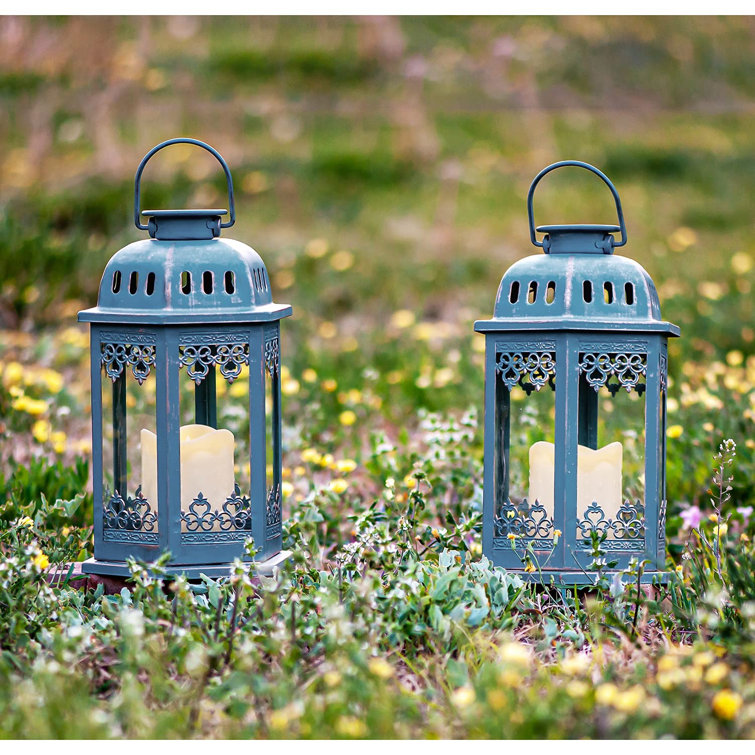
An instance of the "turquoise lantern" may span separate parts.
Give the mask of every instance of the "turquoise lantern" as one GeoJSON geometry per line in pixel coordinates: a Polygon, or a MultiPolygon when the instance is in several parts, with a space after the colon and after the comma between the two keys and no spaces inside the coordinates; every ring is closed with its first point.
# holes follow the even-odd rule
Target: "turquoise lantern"
{"type": "Polygon", "coordinates": [[[227,575],[235,558],[246,558],[245,541],[253,536],[260,568],[269,570],[287,554],[281,552],[281,450],[280,319],[291,315],[291,306],[273,303],[268,274],[260,256],[247,244],[221,237],[221,230],[235,224],[235,209],[231,172],[220,154],[209,145],[193,139],[179,138],[160,143],[146,154],[135,174],[134,224],[150,236],[118,251],[108,262],[101,281],[97,306],[79,313],[79,320],[90,323],[94,514],[94,557],[83,564],[85,573],[127,576],[129,557],[149,562],[169,551],[168,572],[190,577],[227,575]],[[175,143],[202,147],[218,160],[226,177],[229,209],[140,210],[140,182],[147,161],[159,151],[175,143]]]}
{"type": "Polygon", "coordinates": [[[527,200],[531,242],[545,252],[519,260],[502,276],[492,319],[475,322],[475,330],[485,335],[485,426],[483,530],[483,553],[495,564],[528,578],[562,586],[594,583],[596,576],[595,544],[605,553],[600,566],[603,572],[617,572],[642,563],[644,583],[664,580],[666,495],[665,489],[667,358],[667,340],[680,334],[677,326],[662,320],[657,291],[648,273],[636,262],[613,252],[628,241],[619,195],[610,180],[596,168],[580,161],[562,161],[543,169],[531,184],[527,200]],[[551,170],[574,166],[590,171],[604,181],[614,198],[619,225],[534,225],[533,195],[538,184],[551,170]]]}

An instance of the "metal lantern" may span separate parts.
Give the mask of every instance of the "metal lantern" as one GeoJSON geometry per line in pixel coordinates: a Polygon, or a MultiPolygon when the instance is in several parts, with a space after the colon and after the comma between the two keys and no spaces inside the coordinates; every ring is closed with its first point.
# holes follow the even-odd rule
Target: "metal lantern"
{"type": "Polygon", "coordinates": [[[281,415],[279,321],[291,314],[291,306],[273,303],[267,271],[261,257],[247,245],[219,235],[236,221],[231,170],[216,149],[195,139],[179,138],[163,142],[148,152],[136,171],[134,222],[150,236],[118,251],[107,263],[100,286],[97,306],[79,313],[79,321],[90,322],[94,509],[94,557],[82,565],[86,573],[128,576],[127,558],[154,561],[162,552],[169,551],[168,571],[190,577],[228,575],[233,559],[245,557],[244,542],[252,535],[261,569],[283,559],[281,551],[281,415]],[[229,209],[140,210],[140,181],[147,161],[162,148],[179,143],[195,145],[209,151],[221,164],[227,181],[229,209]]]}
{"type": "Polygon", "coordinates": [[[651,278],[639,264],[613,252],[628,241],[620,200],[615,187],[601,171],[581,161],[562,161],[543,169],[531,184],[527,200],[531,241],[546,253],[518,260],[502,277],[492,319],[475,322],[475,330],[486,335],[486,357],[483,552],[493,563],[531,579],[559,585],[591,584],[596,578],[595,553],[603,550],[602,571],[615,572],[644,561],[643,582],[664,580],[667,338],[680,335],[678,327],[661,319],[659,299],[651,278]],[[550,225],[534,228],[533,191],[545,175],[566,165],[587,169],[603,180],[613,195],[620,225],[550,225]]]}

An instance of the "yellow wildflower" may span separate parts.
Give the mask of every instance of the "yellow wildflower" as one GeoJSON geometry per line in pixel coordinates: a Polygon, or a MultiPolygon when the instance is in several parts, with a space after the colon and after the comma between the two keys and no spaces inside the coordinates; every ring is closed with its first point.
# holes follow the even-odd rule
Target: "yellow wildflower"
{"type": "Polygon", "coordinates": [[[40,551],[36,555],[32,560],[32,563],[41,571],[47,569],[49,565],[49,559],[46,554],[40,551]]]}
{"type": "Polygon", "coordinates": [[[454,691],[451,697],[453,703],[456,707],[465,708],[475,702],[476,698],[474,689],[467,685],[460,687],[454,691]]]}
{"type": "Polygon", "coordinates": [[[676,229],[668,238],[668,244],[672,251],[678,252],[682,252],[697,241],[697,235],[694,230],[683,226],[676,229]]]}
{"type": "Polygon", "coordinates": [[[517,535],[513,533],[509,533],[507,536],[507,538],[511,541],[515,540],[517,537],[517,535]]]}
{"type": "Polygon", "coordinates": [[[390,324],[396,328],[403,329],[410,327],[415,323],[415,314],[411,310],[403,309],[393,313],[390,320],[390,324]]]}
{"type": "Polygon", "coordinates": [[[588,684],[581,680],[571,680],[566,686],[566,691],[569,696],[573,698],[582,698],[588,693],[590,688],[588,684]]]}
{"type": "Polygon", "coordinates": [[[44,369],[41,373],[42,380],[50,392],[57,394],[62,390],[64,384],[64,380],[62,375],[54,370],[50,369],[44,369]]]}
{"type": "Polygon", "coordinates": [[[612,703],[613,707],[621,712],[630,713],[635,711],[645,699],[645,693],[642,687],[637,684],[625,691],[617,693],[612,703]]]}
{"type": "Polygon", "coordinates": [[[47,442],[49,438],[50,428],[49,422],[42,420],[36,420],[32,427],[32,435],[37,442],[42,444],[47,442]]]}
{"type": "Polygon", "coordinates": [[[339,250],[332,255],[330,259],[330,265],[335,271],[342,272],[348,270],[354,263],[354,256],[349,250],[339,250]]]}
{"type": "Polygon", "coordinates": [[[315,449],[311,448],[307,448],[302,451],[301,455],[302,461],[307,462],[305,463],[319,464],[322,457],[315,449]]]}
{"type": "Polygon", "coordinates": [[[4,383],[7,387],[19,384],[23,378],[23,367],[19,362],[13,361],[6,365],[3,371],[3,379],[4,383]]]}
{"type": "Polygon", "coordinates": [[[505,662],[524,667],[529,667],[532,657],[530,649],[522,643],[514,641],[506,643],[499,648],[498,653],[500,659],[505,662]]]}
{"type": "Polygon", "coordinates": [[[507,697],[500,689],[492,689],[487,694],[487,700],[489,707],[495,711],[503,710],[507,703],[507,697]]]}
{"type": "Polygon", "coordinates": [[[331,378],[328,378],[321,383],[321,387],[327,392],[333,392],[337,390],[337,381],[331,378]]]}
{"type": "Polygon", "coordinates": [[[734,719],[742,706],[743,702],[742,697],[738,694],[727,689],[718,692],[714,697],[712,703],[712,707],[715,714],[720,718],[726,720],[730,720],[734,719]]]}
{"type": "Polygon", "coordinates": [[[708,668],[705,674],[705,682],[710,685],[716,685],[722,682],[726,678],[730,671],[728,665],[722,662],[717,662],[708,668]]]}
{"type": "Polygon", "coordinates": [[[67,441],[67,437],[65,432],[61,431],[56,431],[51,434],[50,439],[52,443],[54,452],[58,454],[62,454],[66,449],[67,441]]]}
{"type": "Polygon", "coordinates": [[[601,705],[613,705],[614,702],[618,693],[617,687],[612,683],[602,683],[596,690],[596,702],[601,705]]]}
{"type": "Polygon", "coordinates": [[[356,469],[357,465],[355,461],[351,459],[345,459],[335,462],[335,469],[339,472],[345,474],[352,472],[356,469]]]}
{"type": "Polygon", "coordinates": [[[302,378],[304,382],[311,383],[315,382],[317,378],[317,373],[314,369],[310,368],[306,368],[302,374],[302,378]]]}
{"type": "Polygon", "coordinates": [[[23,394],[10,404],[13,410],[25,412],[33,416],[38,416],[44,413],[47,409],[47,403],[43,400],[37,400],[23,394]]]}
{"type": "Polygon", "coordinates": [[[525,566],[524,571],[528,573],[532,573],[537,571],[537,569],[531,562],[527,562],[525,566]]]}
{"type": "Polygon", "coordinates": [[[338,333],[337,326],[333,322],[327,321],[323,321],[318,328],[318,334],[324,339],[331,339],[336,337],[338,333]]]}
{"type": "Polygon", "coordinates": [[[323,675],[323,679],[326,685],[331,688],[337,686],[341,681],[342,677],[339,672],[334,670],[330,670],[323,675]]]}
{"type": "Polygon", "coordinates": [[[298,393],[300,389],[299,381],[293,378],[288,378],[290,379],[283,380],[281,384],[281,390],[284,395],[294,395],[298,393]]]}
{"type": "Polygon", "coordinates": [[[386,679],[391,678],[394,674],[394,669],[388,662],[381,658],[372,658],[367,665],[372,674],[382,679],[386,679]]]}
{"type": "Polygon", "coordinates": [[[339,735],[359,739],[364,738],[367,732],[367,726],[363,721],[352,716],[343,716],[338,719],[336,726],[336,730],[339,735]]]}
{"type": "Polygon", "coordinates": [[[293,494],[294,490],[294,486],[289,481],[284,481],[281,485],[281,491],[283,496],[287,498],[293,494]]]}
{"type": "Polygon", "coordinates": [[[667,437],[674,439],[678,438],[682,435],[684,431],[681,425],[676,424],[668,427],[667,430],[667,437]]]}
{"type": "Polygon", "coordinates": [[[310,240],[305,249],[305,254],[310,257],[316,259],[324,256],[328,252],[329,246],[327,240],[319,238],[310,240]]]}
{"type": "Polygon", "coordinates": [[[403,481],[403,485],[408,488],[414,488],[417,483],[417,479],[413,473],[409,473],[404,477],[403,481]]]}
{"type": "Polygon", "coordinates": [[[342,494],[349,486],[349,482],[342,478],[336,478],[330,482],[329,486],[330,490],[338,494],[342,494]]]}
{"type": "Polygon", "coordinates": [[[28,516],[23,516],[17,521],[17,526],[21,527],[30,528],[34,526],[34,521],[28,516]]]}
{"type": "Polygon", "coordinates": [[[584,673],[589,669],[591,663],[589,658],[583,654],[579,653],[568,656],[561,662],[560,667],[561,671],[568,675],[576,675],[584,673]]]}
{"type": "Polygon", "coordinates": [[[356,422],[357,418],[356,414],[351,410],[346,410],[341,412],[339,416],[339,422],[343,425],[348,427],[352,425],[356,422]]]}

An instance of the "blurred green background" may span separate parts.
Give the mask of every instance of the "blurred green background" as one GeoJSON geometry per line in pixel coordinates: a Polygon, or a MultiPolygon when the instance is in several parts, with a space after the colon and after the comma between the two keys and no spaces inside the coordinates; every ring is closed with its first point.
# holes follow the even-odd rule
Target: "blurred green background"
{"type": "MultiPolygon", "coordinates": [[[[131,223],[133,172],[147,149],[165,139],[183,134],[209,142],[223,154],[235,175],[238,221],[230,235],[256,247],[269,267],[275,300],[294,304],[294,317],[284,324],[284,361],[290,369],[286,414],[306,419],[300,433],[325,448],[360,443],[356,428],[332,426],[345,408],[375,427],[413,427],[420,408],[459,411],[482,404],[481,338],[472,333],[473,320],[490,316],[500,276],[512,261],[537,251],[529,243],[525,199],[530,180],[542,167],[559,159],[584,159],[607,172],[622,196],[630,240],[623,253],[640,261],[658,284],[664,317],[682,326],[682,337],[671,345],[673,443],[670,447],[670,497],[692,501],[704,496],[709,459],[723,436],[737,439],[742,467],[752,479],[753,384],[755,380],[753,297],[755,250],[750,209],[755,191],[755,18],[576,17],[486,18],[261,18],[109,17],[0,18],[0,291],[0,358],[50,360],[59,328],[74,325],[76,309],[93,305],[102,268],[116,249],[141,236],[131,223]]],[[[176,146],[160,154],[144,173],[145,207],[225,206],[223,176],[210,156],[176,146]]],[[[601,183],[582,171],[566,171],[543,182],[536,201],[537,222],[613,222],[612,199],[601,183]]],[[[750,501],[753,485],[740,478],[739,497],[750,501]]]]}

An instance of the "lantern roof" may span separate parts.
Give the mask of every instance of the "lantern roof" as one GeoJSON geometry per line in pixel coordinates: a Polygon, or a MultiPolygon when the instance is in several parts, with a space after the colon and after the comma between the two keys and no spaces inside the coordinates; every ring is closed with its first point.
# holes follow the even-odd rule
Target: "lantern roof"
{"type": "Polygon", "coordinates": [[[133,242],[117,252],[107,264],[100,284],[97,306],[79,313],[79,321],[145,324],[188,324],[224,322],[235,323],[278,320],[291,314],[291,306],[273,303],[268,272],[259,254],[246,244],[230,239],[220,238],[221,229],[232,226],[236,222],[232,181],[229,169],[222,157],[209,145],[193,139],[180,138],[166,141],[149,151],[137,169],[135,184],[134,221],[139,229],[148,231],[151,238],[133,242]],[[227,179],[230,213],[227,209],[140,210],[140,180],[145,164],[155,152],[174,143],[187,143],[202,147],[213,154],[221,163],[227,179]],[[227,214],[231,217],[225,223],[220,219],[227,214]],[[148,225],[141,222],[141,217],[148,218],[148,225]]]}
{"type": "Polygon", "coordinates": [[[615,247],[625,245],[627,236],[619,197],[613,185],[605,175],[593,166],[576,161],[564,161],[545,168],[534,180],[528,196],[528,210],[532,243],[544,249],[545,254],[529,256],[514,263],[504,274],[499,287],[492,319],[477,321],[474,329],[479,332],[522,330],[574,330],[645,331],[663,332],[671,336],[679,336],[679,327],[662,320],[658,294],[651,278],[641,265],[629,258],[614,254],[615,247]],[[535,226],[532,205],[534,189],[542,177],[552,170],[565,166],[584,167],[602,178],[610,188],[616,203],[619,225],[596,225],[592,224],[535,226]],[[541,241],[537,239],[536,232],[545,234],[541,241]],[[615,237],[617,233],[622,234],[618,242],[615,237]]]}

